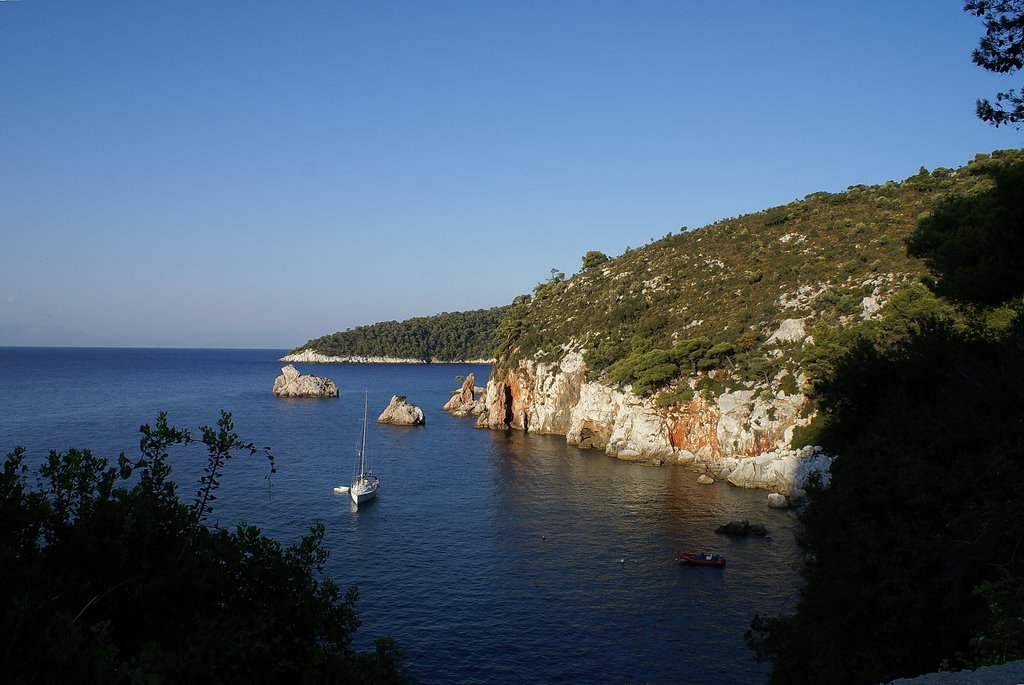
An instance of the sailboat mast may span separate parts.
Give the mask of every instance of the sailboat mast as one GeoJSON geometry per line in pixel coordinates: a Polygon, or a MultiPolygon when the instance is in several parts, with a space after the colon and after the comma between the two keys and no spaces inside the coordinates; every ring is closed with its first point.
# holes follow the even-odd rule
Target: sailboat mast
{"type": "Polygon", "coordinates": [[[367,415],[368,391],[364,392],[364,415],[362,429],[362,435],[360,453],[360,476],[365,475],[365,454],[366,432],[367,415]]]}

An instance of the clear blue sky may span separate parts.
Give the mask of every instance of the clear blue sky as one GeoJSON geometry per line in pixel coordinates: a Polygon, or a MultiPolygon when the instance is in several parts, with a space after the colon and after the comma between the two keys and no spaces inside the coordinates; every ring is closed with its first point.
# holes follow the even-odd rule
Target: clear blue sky
{"type": "Polygon", "coordinates": [[[986,73],[969,60],[983,29],[955,0],[733,2],[556,0],[402,2],[5,0],[0,12],[0,344],[75,344],[286,348],[355,325],[507,304],[558,269],[572,275],[589,249],[615,256],[667,233],[782,204],[813,192],[902,179],[923,167],[959,167],[979,152],[1022,145],[1020,131],[992,128],[974,118],[974,102],[1015,81],[986,73]]]}

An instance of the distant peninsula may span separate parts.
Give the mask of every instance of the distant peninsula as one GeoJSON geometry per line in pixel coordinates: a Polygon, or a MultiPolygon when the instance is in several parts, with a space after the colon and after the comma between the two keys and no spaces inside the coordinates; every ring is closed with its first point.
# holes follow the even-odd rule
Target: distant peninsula
{"type": "Polygon", "coordinates": [[[494,359],[470,359],[450,360],[407,358],[393,357],[377,355],[364,355],[344,356],[326,355],[310,349],[306,349],[301,351],[288,354],[278,360],[282,362],[295,363],[344,364],[416,364],[439,363],[459,363],[488,364],[492,363],[494,359]]]}
{"type": "Polygon", "coordinates": [[[498,325],[508,312],[510,305],[493,308],[460,312],[445,312],[433,316],[412,318],[401,322],[391,321],[362,326],[313,339],[282,357],[279,361],[293,363],[489,363],[493,361],[498,325]]]}

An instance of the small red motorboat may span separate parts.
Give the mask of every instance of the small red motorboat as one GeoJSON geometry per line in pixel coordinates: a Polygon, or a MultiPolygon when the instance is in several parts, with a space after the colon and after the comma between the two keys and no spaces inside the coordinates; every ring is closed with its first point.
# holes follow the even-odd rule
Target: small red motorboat
{"type": "Polygon", "coordinates": [[[724,555],[716,553],[698,552],[691,552],[677,551],[677,557],[678,561],[683,564],[713,566],[723,566],[727,563],[724,555]]]}

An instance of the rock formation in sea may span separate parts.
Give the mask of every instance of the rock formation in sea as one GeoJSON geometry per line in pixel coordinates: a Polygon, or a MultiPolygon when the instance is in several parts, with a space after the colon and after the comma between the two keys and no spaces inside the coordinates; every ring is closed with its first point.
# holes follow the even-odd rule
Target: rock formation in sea
{"type": "Polygon", "coordinates": [[[378,423],[393,425],[402,425],[406,426],[421,425],[425,425],[425,417],[421,408],[408,402],[405,396],[394,395],[391,399],[387,407],[381,415],[377,418],[378,423]]]}
{"type": "Polygon", "coordinates": [[[795,427],[808,422],[803,411],[806,400],[804,394],[787,394],[777,378],[767,387],[733,390],[711,398],[696,392],[690,400],[670,407],[657,407],[651,399],[585,379],[586,366],[580,353],[569,350],[557,364],[521,360],[516,367],[491,376],[486,389],[485,410],[478,418],[478,427],[497,429],[509,428],[538,433],[565,435],[568,443],[584,448],[600,449],[611,457],[657,465],[677,463],[741,487],[762,488],[785,495],[801,496],[810,473],[821,472],[826,480],[831,459],[818,448],[787,449],[795,427]]]}
{"type": "Polygon", "coordinates": [[[443,410],[456,416],[479,415],[484,412],[486,404],[484,398],[485,388],[475,387],[475,377],[473,373],[468,373],[460,389],[456,391],[448,402],[444,405],[443,410]]]}
{"type": "Polygon", "coordinates": [[[289,364],[281,369],[282,374],[275,379],[273,387],[273,394],[278,397],[338,397],[339,392],[336,384],[332,380],[311,375],[301,375],[293,365],[289,364]]]}
{"type": "Polygon", "coordinates": [[[716,533],[740,536],[767,536],[767,530],[763,523],[755,523],[751,524],[748,520],[742,520],[740,521],[731,521],[716,528],[716,533]]]}

